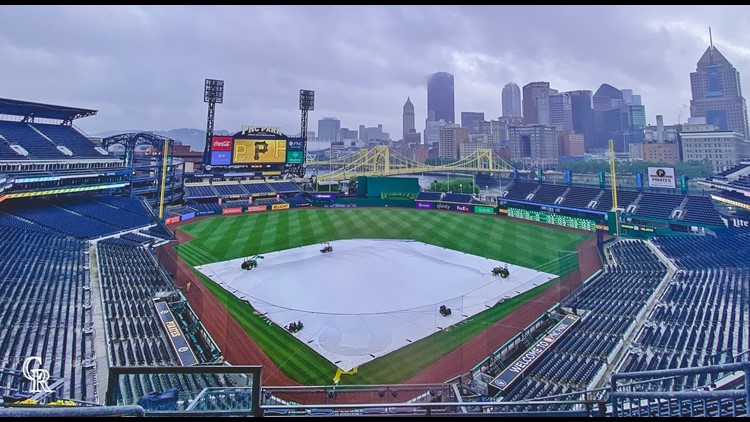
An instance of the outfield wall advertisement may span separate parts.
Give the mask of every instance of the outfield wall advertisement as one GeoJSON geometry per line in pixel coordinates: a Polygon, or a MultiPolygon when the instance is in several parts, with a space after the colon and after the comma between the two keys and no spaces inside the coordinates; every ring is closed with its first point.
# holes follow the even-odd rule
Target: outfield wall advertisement
{"type": "MultiPolygon", "coordinates": [[[[415,207],[422,209],[430,209],[447,210],[465,212],[475,212],[472,207],[473,206],[462,204],[453,204],[438,202],[423,202],[419,201],[415,203],[415,207]]],[[[491,207],[486,207],[491,209],[491,207]]]]}
{"type": "Polygon", "coordinates": [[[474,208],[474,213],[483,214],[495,214],[496,212],[495,208],[486,206],[475,205],[474,208]]]}
{"type": "Polygon", "coordinates": [[[259,212],[268,210],[266,205],[257,205],[255,206],[248,206],[246,210],[246,212],[259,212]]]}
{"type": "Polygon", "coordinates": [[[587,219],[542,211],[527,210],[518,208],[508,207],[507,212],[508,216],[528,220],[583,230],[594,231],[596,230],[596,224],[594,220],[587,219]]]}

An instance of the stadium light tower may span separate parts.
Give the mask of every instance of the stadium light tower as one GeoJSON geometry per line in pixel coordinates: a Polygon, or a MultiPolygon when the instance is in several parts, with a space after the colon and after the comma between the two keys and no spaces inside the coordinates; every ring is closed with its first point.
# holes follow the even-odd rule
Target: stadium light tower
{"type": "Polygon", "coordinates": [[[213,134],[215,110],[215,103],[223,103],[224,81],[222,80],[210,79],[205,79],[204,92],[204,102],[208,103],[208,111],[206,137],[206,143],[205,145],[202,163],[203,167],[210,163],[211,151],[211,141],[213,134]]]}
{"type": "MultiPolygon", "coordinates": [[[[308,111],[314,110],[314,91],[301,89],[300,92],[299,107],[301,111],[301,136],[303,139],[303,156],[306,161],[307,154],[307,133],[308,111]]],[[[299,166],[298,173],[298,177],[304,178],[305,172],[305,164],[299,166]]]]}

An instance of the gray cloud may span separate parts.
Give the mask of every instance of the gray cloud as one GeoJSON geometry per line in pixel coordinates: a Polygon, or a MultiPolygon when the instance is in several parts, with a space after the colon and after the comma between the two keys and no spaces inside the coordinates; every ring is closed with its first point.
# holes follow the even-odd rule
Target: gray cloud
{"type": "MultiPolygon", "coordinates": [[[[483,111],[487,119],[499,117],[501,87],[511,81],[521,85],[543,79],[560,91],[587,89],[595,91],[603,82],[642,95],[649,124],[661,113],[667,124],[676,123],[682,106],[690,102],[689,75],[708,45],[708,26],[713,30],[714,44],[739,71],[744,86],[750,74],[750,48],[745,44],[750,10],[744,6],[371,6],[0,6],[1,97],[95,109],[100,113],[75,122],[86,133],[131,128],[161,130],[184,127],[205,128],[207,109],[202,97],[205,78],[225,80],[224,103],[216,106],[216,128],[235,131],[245,124],[275,125],[290,135],[299,132],[298,90],[315,90],[315,110],[310,113],[309,130],[317,130],[317,119],[337,116],[348,129],[379,124],[396,139],[401,131],[401,111],[407,96],[414,103],[418,129],[423,129],[426,112],[426,78],[431,72],[446,71],[454,74],[457,120],[461,111],[483,111]]],[[[683,109],[681,119],[686,122],[688,111],[683,109]]]]}

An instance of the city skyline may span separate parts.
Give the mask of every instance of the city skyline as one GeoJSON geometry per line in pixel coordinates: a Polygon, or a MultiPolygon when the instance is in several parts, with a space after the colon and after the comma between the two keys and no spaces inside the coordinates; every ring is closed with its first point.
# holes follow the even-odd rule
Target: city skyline
{"type": "Polygon", "coordinates": [[[97,115],[75,121],[77,127],[90,134],[111,130],[146,129],[205,128],[207,108],[201,97],[205,78],[225,80],[224,102],[216,107],[215,129],[234,131],[247,124],[278,126],[289,136],[299,132],[298,90],[315,90],[315,109],[309,113],[311,122],[334,116],[347,128],[382,126],[395,140],[401,132],[404,100],[409,97],[415,108],[416,131],[421,132],[427,115],[427,76],[441,71],[455,75],[455,119],[463,112],[483,112],[488,120],[501,116],[502,87],[511,82],[523,86],[534,81],[546,81],[557,91],[597,90],[602,83],[641,94],[648,124],[655,124],[656,115],[663,115],[665,124],[685,123],[690,115],[690,75],[709,43],[708,27],[713,29],[713,43],[737,70],[743,83],[750,75],[750,56],[742,29],[750,18],[750,9],[738,6],[221,6],[2,6],[0,17],[0,51],[5,59],[0,97],[99,110],[97,115]],[[529,21],[557,23],[553,25],[527,25],[529,21]]]}

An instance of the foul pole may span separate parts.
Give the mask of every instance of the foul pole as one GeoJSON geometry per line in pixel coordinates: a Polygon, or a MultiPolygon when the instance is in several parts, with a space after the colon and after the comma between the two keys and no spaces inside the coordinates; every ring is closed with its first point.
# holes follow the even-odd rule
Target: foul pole
{"type": "Polygon", "coordinates": [[[615,215],[616,233],[619,238],[619,216],[617,199],[616,186],[616,178],[615,163],[614,154],[613,139],[609,139],[610,168],[612,189],[612,202],[613,206],[612,211],[614,211],[615,215]]]}
{"type": "Polygon", "coordinates": [[[159,210],[159,219],[162,220],[163,218],[164,198],[165,196],[166,180],[167,163],[168,151],[168,143],[169,139],[165,138],[162,152],[163,156],[162,174],[161,183],[160,203],[159,210]]]}

